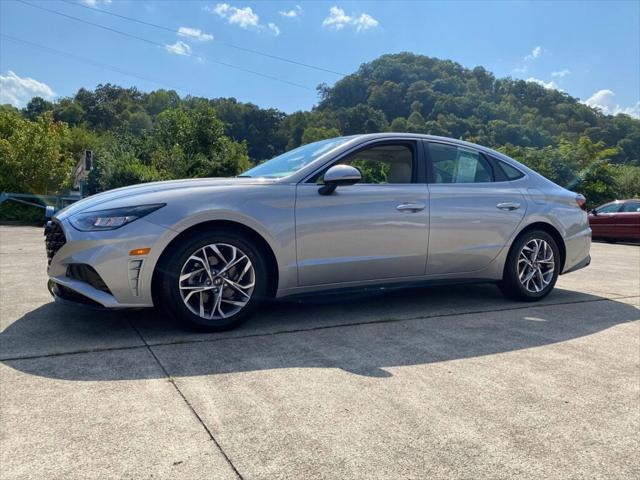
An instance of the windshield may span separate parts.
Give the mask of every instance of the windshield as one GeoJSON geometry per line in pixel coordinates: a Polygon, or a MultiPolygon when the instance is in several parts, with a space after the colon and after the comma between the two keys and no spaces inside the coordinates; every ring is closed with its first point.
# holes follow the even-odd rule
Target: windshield
{"type": "Polygon", "coordinates": [[[239,176],[243,177],[283,178],[290,175],[303,168],[325,153],[347,141],[348,137],[339,137],[315,142],[299,147],[258,165],[239,176]]]}

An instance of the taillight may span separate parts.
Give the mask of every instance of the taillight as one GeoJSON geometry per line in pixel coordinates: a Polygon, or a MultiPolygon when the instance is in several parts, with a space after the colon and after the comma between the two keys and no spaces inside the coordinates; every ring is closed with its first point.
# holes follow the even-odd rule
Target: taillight
{"type": "Polygon", "coordinates": [[[579,194],[577,194],[575,199],[577,204],[581,209],[586,211],[586,199],[583,195],[579,194]]]}

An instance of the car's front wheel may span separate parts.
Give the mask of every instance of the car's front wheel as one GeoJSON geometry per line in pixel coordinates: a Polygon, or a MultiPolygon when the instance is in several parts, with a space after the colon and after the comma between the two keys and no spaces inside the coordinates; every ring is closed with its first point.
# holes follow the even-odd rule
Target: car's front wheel
{"type": "Polygon", "coordinates": [[[160,303],[181,321],[196,329],[206,331],[220,331],[234,328],[247,318],[266,292],[267,273],[266,264],[260,251],[243,235],[233,231],[221,231],[214,233],[203,232],[182,242],[173,248],[163,265],[160,303]]]}
{"type": "Polygon", "coordinates": [[[560,256],[558,247],[553,237],[543,230],[532,230],[522,235],[515,240],[509,253],[505,267],[503,279],[499,284],[503,293],[510,298],[523,301],[534,301],[542,299],[552,291],[558,278],[560,266],[560,256]]]}

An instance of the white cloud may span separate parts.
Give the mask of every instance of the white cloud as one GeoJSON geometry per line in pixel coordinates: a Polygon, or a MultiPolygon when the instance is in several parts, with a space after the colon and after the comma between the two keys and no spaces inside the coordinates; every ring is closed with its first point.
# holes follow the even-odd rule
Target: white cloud
{"type": "Polygon", "coordinates": [[[204,42],[211,41],[214,39],[213,35],[204,32],[199,29],[187,27],[180,27],[178,31],[178,36],[189,38],[195,40],[204,42]]]}
{"type": "Polygon", "coordinates": [[[552,72],[551,75],[553,77],[563,78],[571,73],[569,69],[563,69],[563,70],[552,72]]]}
{"type": "Polygon", "coordinates": [[[546,89],[552,89],[557,90],[562,92],[562,91],[554,81],[546,82],[542,80],[535,78],[531,77],[526,79],[527,82],[533,82],[538,84],[546,89]]]}
{"type": "Polygon", "coordinates": [[[259,23],[259,17],[250,7],[238,8],[225,3],[218,3],[214,8],[209,10],[218,15],[222,18],[227,19],[230,24],[235,24],[243,28],[257,27],[259,23]]]}
{"type": "Polygon", "coordinates": [[[178,40],[175,44],[171,45],[165,45],[166,50],[171,53],[179,55],[187,56],[191,56],[191,47],[186,43],[182,41],[178,40]]]}
{"type": "Polygon", "coordinates": [[[112,0],[81,0],[81,4],[82,3],[88,6],[94,7],[98,5],[99,3],[108,4],[112,3],[112,0]]]}
{"type": "Polygon", "coordinates": [[[640,100],[635,106],[627,107],[622,107],[615,101],[615,93],[609,89],[603,89],[596,92],[583,103],[589,106],[600,109],[605,115],[615,115],[619,113],[623,113],[636,118],[640,118],[640,100]]]}
{"type": "Polygon", "coordinates": [[[338,30],[343,29],[347,25],[351,23],[353,19],[346,14],[344,10],[336,6],[332,6],[329,11],[329,16],[324,19],[321,25],[338,30]]]}
{"type": "Polygon", "coordinates": [[[254,27],[258,26],[259,22],[259,17],[250,7],[240,8],[230,7],[230,13],[228,16],[228,20],[230,24],[236,24],[243,28],[254,27]]]}
{"type": "Polygon", "coordinates": [[[0,75],[0,104],[8,103],[18,107],[24,106],[33,96],[39,96],[50,101],[55,95],[54,91],[46,84],[29,77],[20,77],[10,69],[5,76],[0,75]]]}
{"type": "Polygon", "coordinates": [[[268,31],[277,36],[280,34],[280,30],[277,25],[271,22],[265,25],[260,23],[259,15],[253,11],[251,7],[238,8],[225,3],[219,3],[213,8],[205,7],[205,10],[216,14],[222,18],[227,20],[229,24],[236,25],[244,29],[252,29],[260,31],[268,31]]]}
{"type": "Polygon", "coordinates": [[[329,10],[329,16],[324,19],[322,23],[323,26],[331,29],[340,30],[344,29],[347,26],[354,26],[358,32],[364,30],[377,27],[379,23],[377,20],[367,13],[363,13],[356,17],[349,15],[342,9],[336,6],[332,6],[329,10]]]}
{"type": "Polygon", "coordinates": [[[542,48],[540,46],[536,46],[531,52],[531,53],[525,56],[524,59],[525,61],[529,61],[540,58],[543,52],[542,48]]]}
{"type": "Polygon", "coordinates": [[[543,53],[543,50],[541,46],[537,46],[532,49],[531,53],[526,55],[524,58],[525,65],[521,64],[516,67],[512,69],[512,72],[518,74],[522,74],[526,73],[529,69],[531,62],[541,57],[543,53]]]}
{"type": "Polygon", "coordinates": [[[280,15],[286,18],[296,18],[300,16],[303,12],[303,10],[301,6],[300,5],[296,5],[293,9],[285,11],[279,11],[280,15]]]}
{"type": "Polygon", "coordinates": [[[278,36],[280,35],[280,31],[279,27],[275,24],[270,22],[270,23],[267,24],[267,28],[276,36],[278,36]]]}
{"type": "Polygon", "coordinates": [[[364,13],[354,20],[354,25],[356,25],[356,31],[366,30],[370,28],[374,28],[378,26],[379,22],[374,18],[368,14],[364,13]]]}

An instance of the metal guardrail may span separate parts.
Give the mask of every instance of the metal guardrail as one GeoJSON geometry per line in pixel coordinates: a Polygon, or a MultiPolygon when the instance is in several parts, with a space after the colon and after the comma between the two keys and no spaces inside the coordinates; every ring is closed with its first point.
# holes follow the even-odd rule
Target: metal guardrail
{"type": "Polygon", "coordinates": [[[49,218],[57,211],[81,199],[81,195],[44,195],[4,192],[0,192],[0,205],[6,201],[10,201],[44,209],[45,217],[49,218]]]}

